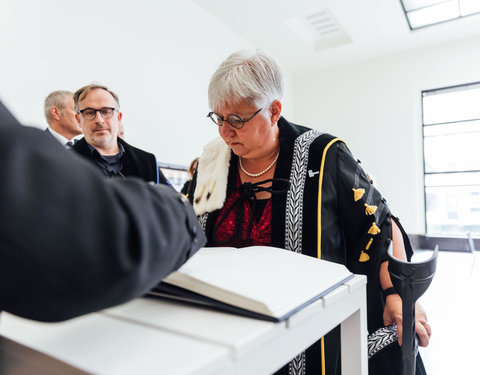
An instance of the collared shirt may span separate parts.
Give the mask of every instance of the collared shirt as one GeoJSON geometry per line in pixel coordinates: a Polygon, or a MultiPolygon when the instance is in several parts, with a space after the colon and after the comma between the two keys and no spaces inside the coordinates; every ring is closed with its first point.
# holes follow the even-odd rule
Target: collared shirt
{"type": "Polygon", "coordinates": [[[122,162],[122,158],[125,153],[125,149],[121,143],[118,143],[119,151],[116,155],[102,155],[92,146],[87,142],[87,145],[94,158],[95,162],[101,169],[104,174],[108,177],[119,176],[123,177],[121,172],[123,164],[122,162]]]}
{"type": "Polygon", "coordinates": [[[74,137],[70,140],[69,140],[54,130],[49,126],[47,126],[47,131],[65,147],[69,149],[73,146],[76,141],[77,141],[84,136],[82,135],[81,135],[74,137]]]}

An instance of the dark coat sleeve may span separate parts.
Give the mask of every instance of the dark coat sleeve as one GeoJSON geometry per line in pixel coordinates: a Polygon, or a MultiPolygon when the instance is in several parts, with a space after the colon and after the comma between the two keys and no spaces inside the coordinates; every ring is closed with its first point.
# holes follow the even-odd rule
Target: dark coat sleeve
{"type": "Polygon", "coordinates": [[[143,294],[186,261],[206,241],[189,203],[171,188],[163,185],[150,185],[136,179],[105,179],[95,167],[75,154],[67,151],[49,135],[39,130],[19,125],[0,102],[0,309],[27,318],[44,321],[59,321],[122,303],[143,294]]]}

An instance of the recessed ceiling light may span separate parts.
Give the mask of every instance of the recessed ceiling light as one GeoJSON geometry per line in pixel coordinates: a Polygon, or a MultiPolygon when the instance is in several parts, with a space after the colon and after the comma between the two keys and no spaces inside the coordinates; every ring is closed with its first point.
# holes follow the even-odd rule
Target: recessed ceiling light
{"type": "Polygon", "coordinates": [[[328,9],[323,10],[290,18],[284,21],[286,24],[302,42],[309,46],[312,50],[317,51],[345,44],[352,43],[350,38],[343,28],[328,9]]]}

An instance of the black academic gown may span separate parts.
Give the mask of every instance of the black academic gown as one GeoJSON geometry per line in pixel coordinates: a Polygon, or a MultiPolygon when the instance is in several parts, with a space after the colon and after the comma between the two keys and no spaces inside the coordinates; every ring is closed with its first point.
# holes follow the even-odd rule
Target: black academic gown
{"type": "MultiPolygon", "coordinates": [[[[307,255],[343,264],[352,272],[367,275],[368,279],[367,289],[368,329],[372,332],[383,326],[383,315],[384,301],[379,280],[380,264],[387,259],[387,251],[391,238],[391,214],[385,200],[369,180],[358,161],[354,159],[344,142],[334,136],[290,123],[282,117],[278,122],[279,132],[280,152],[274,175],[275,179],[288,179],[291,185],[288,194],[272,194],[272,245],[300,252],[307,255]]],[[[339,328],[325,337],[325,362],[326,374],[340,374],[340,360],[339,353],[340,345],[339,328]]],[[[306,357],[302,353],[290,367],[294,374],[297,369],[300,374],[302,365],[306,368],[306,374],[321,374],[320,340],[306,351],[306,357]]],[[[208,241],[207,246],[216,246],[213,236],[213,226],[218,216],[217,210],[203,218],[208,241]]],[[[397,350],[395,360],[391,355],[385,360],[378,356],[380,364],[370,368],[370,374],[395,374],[385,366],[399,358],[397,350]]],[[[235,186],[236,170],[239,160],[232,152],[228,180],[227,195],[235,186]]],[[[273,188],[282,189],[281,182],[274,183],[273,188]]],[[[411,248],[407,247],[407,257],[411,257],[411,248]]],[[[288,366],[279,373],[288,373],[288,366]]],[[[395,362],[394,368],[398,368],[398,362],[395,362]]]]}

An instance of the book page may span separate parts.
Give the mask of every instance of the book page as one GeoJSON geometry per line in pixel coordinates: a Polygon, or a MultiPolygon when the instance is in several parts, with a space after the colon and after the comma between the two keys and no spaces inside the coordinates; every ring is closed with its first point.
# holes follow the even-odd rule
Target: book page
{"type": "Polygon", "coordinates": [[[261,246],[254,246],[239,249],[223,247],[213,248],[202,248],[187,262],[178,270],[166,277],[163,281],[227,303],[267,315],[279,317],[300,306],[352,275],[345,266],[277,248],[261,246]]]}

